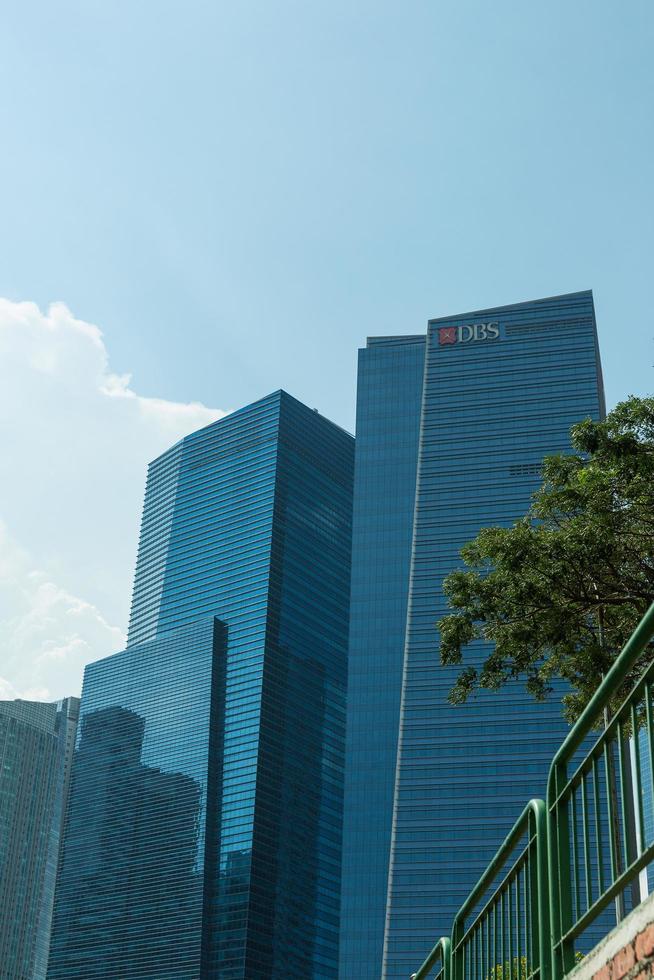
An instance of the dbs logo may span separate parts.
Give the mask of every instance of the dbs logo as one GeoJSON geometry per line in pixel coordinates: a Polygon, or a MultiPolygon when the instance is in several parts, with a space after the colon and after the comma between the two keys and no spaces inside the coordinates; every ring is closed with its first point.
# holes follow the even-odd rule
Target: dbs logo
{"type": "Polygon", "coordinates": [[[439,346],[499,339],[499,324],[495,322],[471,324],[470,325],[448,326],[439,328],[439,346]]]}

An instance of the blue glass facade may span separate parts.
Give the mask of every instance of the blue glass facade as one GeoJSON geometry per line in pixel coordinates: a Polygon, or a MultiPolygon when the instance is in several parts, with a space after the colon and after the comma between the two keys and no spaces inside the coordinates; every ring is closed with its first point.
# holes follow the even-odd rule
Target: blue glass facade
{"type": "MultiPolygon", "coordinates": [[[[399,662],[403,672],[393,823],[382,958],[365,964],[363,976],[407,979],[439,935],[448,933],[454,915],[528,798],[543,794],[551,756],[565,733],[557,700],[545,705],[532,703],[518,684],[496,694],[484,693],[465,706],[453,707],[446,701],[455,673],[440,667],[436,623],[447,609],[441,586],[445,575],[460,564],[459,549],[485,525],[510,524],[524,513],[539,482],[541,457],[568,448],[570,424],[588,415],[599,417],[604,410],[592,293],[586,292],[430,321],[426,339],[412,545],[404,642],[387,653],[389,687],[396,684],[399,662]]],[[[361,804],[351,792],[352,774],[367,751],[357,718],[363,704],[368,717],[384,711],[391,695],[365,682],[366,662],[375,657],[373,623],[351,636],[350,677],[360,676],[356,701],[349,704],[348,727],[360,732],[358,745],[348,742],[346,811],[361,804]]],[[[385,440],[376,416],[361,406],[357,421],[357,493],[365,494],[365,502],[355,499],[355,511],[382,507],[384,490],[360,472],[376,465],[361,454],[368,433],[377,432],[378,454],[390,453],[395,435],[391,423],[385,440]]],[[[361,908],[360,922],[343,923],[344,933],[362,936],[367,909],[363,877],[364,868],[390,859],[363,839],[359,851],[346,845],[343,888],[353,909],[361,908]]],[[[379,563],[379,554],[355,532],[353,559],[353,601],[357,584],[365,581],[365,565],[379,563]]],[[[362,975],[356,940],[342,950],[341,976],[362,975]]],[[[379,576],[371,574],[358,599],[373,608],[384,587],[379,576]]],[[[382,736],[379,727],[369,732],[368,752],[382,736]]],[[[471,657],[483,658],[485,649],[479,643],[471,657]]],[[[407,415],[413,416],[413,402],[408,398],[407,415]]]]}
{"type": "Polygon", "coordinates": [[[356,448],[348,689],[347,763],[343,836],[343,881],[341,910],[340,977],[380,978],[383,946],[402,679],[402,652],[404,644],[412,538],[425,337],[372,338],[367,348],[359,352],[357,403],[358,434],[356,448]]]}
{"type": "Polygon", "coordinates": [[[82,702],[81,725],[49,976],[242,980],[289,977],[336,978],[337,965],[346,673],[354,442],[351,436],[281,391],[184,439],[151,465],[147,485],[127,650],[87,669],[82,702]],[[96,861],[84,890],[79,887],[90,852],[96,861]],[[91,800],[105,800],[94,818],[91,800]]]}
{"type": "Polygon", "coordinates": [[[209,618],[138,645],[86,668],[79,736],[74,765],[72,793],[60,881],[57,892],[48,977],[199,977],[202,958],[204,882],[209,797],[217,774],[210,753],[212,695],[219,682],[221,626],[209,618]]]}

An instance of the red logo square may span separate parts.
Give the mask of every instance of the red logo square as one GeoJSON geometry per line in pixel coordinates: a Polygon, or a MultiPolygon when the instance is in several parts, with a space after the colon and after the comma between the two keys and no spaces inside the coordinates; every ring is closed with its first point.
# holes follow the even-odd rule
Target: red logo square
{"type": "Polygon", "coordinates": [[[454,344],[457,342],[457,327],[444,327],[439,329],[439,345],[454,344]]]}

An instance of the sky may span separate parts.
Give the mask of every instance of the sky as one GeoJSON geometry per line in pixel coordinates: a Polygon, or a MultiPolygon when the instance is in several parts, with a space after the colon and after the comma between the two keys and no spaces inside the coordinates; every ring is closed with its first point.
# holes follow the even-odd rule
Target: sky
{"type": "Polygon", "coordinates": [[[56,698],[80,691],[83,664],[122,648],[126,628],[147,463],[185,433],[281,387],[353,431],[357,350],[370,334],[423,332],[429,318],[589,288],[594,290],[608,407],[630,393],[652,394],[654,327],[651,311],[654,223],[654,4],[649,0],[548,0],[403,0],[210,0],[11,0],[0,9],[0,437],[0,697],[56,698]]]}

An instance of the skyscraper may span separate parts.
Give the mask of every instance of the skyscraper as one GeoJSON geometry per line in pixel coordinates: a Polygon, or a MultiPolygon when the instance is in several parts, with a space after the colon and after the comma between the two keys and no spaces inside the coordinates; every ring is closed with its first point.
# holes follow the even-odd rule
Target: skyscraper
{"type": "MultiPolygon", "coordinates": [[[[446,699],[457,671],[440,667],[436,621],[447,611],[441,583],[448,572],[461,564],[459,550],[484,525],[508,525],[524,514],[539,483],[542,456],[569,449],[569,426],[586,416],[601,417],[604,405],[592,293],[583,292],[430,321],[426,336],[371,338],[360,355],[352,571],[352,594],[342,900],[341,977],[407,979],[440,935],[449,933],[453,917],[526,802],[543,793],[550,761],[565,732],[559,703],[534,704],[517,683],[498,693],[483,693],[464,706],[452,707],[446,699]]],[[[478,643],[473,657],[482,659],[486,648],[478,643]]]]}
{"type": "Polygon", "coordinates": [[[353,529],[345,799],[340,952],[341,980],[359,975],[379,980],[381,973],[401,695],[403,655],[410,567],[425,341],[424,336],[371,338],[359,355],[357,402],[357,429],[353,529]]]}
{"type": "Polygon", "coordinates": [[[59,703],[44,703],[19,700],[0,702],[0,972],[3,980],[45,980],[55,882],[69,783],[71,757],[80,699],[68,698],[59,703]]]}
{"type": "Polygon", "coordinates": [[[86,668],[69,824],[57,897],[49,977],[251,980],[297,977],[336,978],[337,966],[344,733],[354,440],[347,433],[280,391],[185,438],[149,466],[127,650],[86,668]]]}

